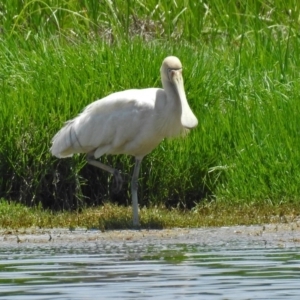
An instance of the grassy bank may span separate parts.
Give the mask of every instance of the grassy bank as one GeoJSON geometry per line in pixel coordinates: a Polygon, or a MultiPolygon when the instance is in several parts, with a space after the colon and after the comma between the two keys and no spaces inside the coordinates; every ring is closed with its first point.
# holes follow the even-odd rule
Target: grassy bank
{"type": "Polygon", "coordinates": [[[245,206],[290,204],[297,205],[300,193],[300,141],[299,137],[300,93],[299,7],[296,1],[247,1],[243,2],[217,0],[212,5],[193,1],[176,1],[103,1],[22,1],[5,1],[0,6],[1,17],[0,34],[0,129],[0,196],[31,206],[39,204],[50,209],[70,209],[101,204],[109,200],[121,204],[130,204],[128,190],[133,161],[128,157],[103,157],[103,161],[121,169],[127,182],[118,196],[110,192],[112,184],[110,176],[98,169],[85,165],[84,157],[78,156],[71,159],[57,160],[49,155],[50,139],[65,121],[77,115],[88,103],[115,91],[137,87],[160,86],[159,69],[163,58],[168,55],[176,55],[183,61],[186,92],[191,106],[199,120],[199,127],[183,140],[165,141],[145,159],[142,166],[140,184],[140,205],[163,204],[167,206],[191,208],[204,199],[215,199],[223,205],[241,205],[245,206]]]}
{"type": "MultiPolygon", "coordinates": [[[[156,206],[144,207],[140,209],[140,220],[142,229],[185,228],[189,228],[215,226],[250,225],[265,224],[294,223],[299,225],[299,206],[293,206],[286,204],[271,206],[267,204],[238,205],[218,202],[197,205],[191,210],[181,210],[177,208],[167,209],[163,206],[156,206]]],[[[125,229],[132,228],[132,212],[130,207],[119,206],[109,203],[97,207],[81,209],[74,212],[54,212],[37,207],[30,208],[23,205],[0,200],[0,228],[9,230],[14,229],[22,230],[28,228],[68,228],[71,230],[79,228],[102,230],[121,229],[125,229]]]]}

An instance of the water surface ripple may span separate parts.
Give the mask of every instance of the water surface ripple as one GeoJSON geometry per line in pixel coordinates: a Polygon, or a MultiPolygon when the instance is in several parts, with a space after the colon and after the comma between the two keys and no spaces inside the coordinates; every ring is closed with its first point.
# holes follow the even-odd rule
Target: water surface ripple
{"type": "Polygon", "coordinates": [[[205,245],[198,242],[180,243],[146,242],[138,241],[98,241],[79,243],[53,244],[35,244],[29,243],[0,247],[0,299],[10,300],[43,299],[188,299],[300,299],[300,260],[299,247],[265,247],[263,243],[258,243],[253,246],[240,241],[219,245],[205,245]]]}

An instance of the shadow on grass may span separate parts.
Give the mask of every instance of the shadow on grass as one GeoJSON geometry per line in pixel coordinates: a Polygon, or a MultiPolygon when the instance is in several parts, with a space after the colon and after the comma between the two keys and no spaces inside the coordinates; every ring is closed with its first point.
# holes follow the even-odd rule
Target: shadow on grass
{"type": "Polygon", "coordinates": [[[99,229],[103,231],[107,230],[128,229],[134,229],[138,230],[143,229],[155,229],[159,230],[164,228],[164,222],[155,217],[151,217],[146,220],[140,220],[140,225],[139,227],[135,227],[133,226],[132,219],[128,219],[128,218],[124,216],[125,217],[120,216],[122,217],[113,217],[109,219],[100,219],[99,222],[99,229]]]}

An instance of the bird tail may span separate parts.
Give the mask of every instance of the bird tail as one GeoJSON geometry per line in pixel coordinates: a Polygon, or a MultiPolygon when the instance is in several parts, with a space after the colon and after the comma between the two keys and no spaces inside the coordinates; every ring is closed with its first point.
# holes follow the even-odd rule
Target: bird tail
{"type": "Polygon", "coordinates": [[[59,158],[71,157],[76,152],[74,146],[74,137],[73,139],[74,132],[72,135],[72,120],[68,122],[67,122],[63,128],[59,131],[55,135],[52,140],[52,145],[50,149],[50,153],[51,152],[53,156],[55,156],[59,158]]]}

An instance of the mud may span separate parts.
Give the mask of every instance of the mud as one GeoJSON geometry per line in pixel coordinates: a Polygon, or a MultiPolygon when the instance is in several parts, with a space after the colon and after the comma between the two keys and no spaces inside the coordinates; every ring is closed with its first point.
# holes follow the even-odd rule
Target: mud
{"type": "Polygon", "coordinates": [[[77,229],[73,230],[65,229],[44,229],[32,228],[20,230],[0,230],[0,247],[8,247],[24,245],[50,245],[55,246],[78,245],[88,243],[117,243],[168,244],[194,244],[213,247],[231,244],[232,245],[236,244],[248,246],[271,247],[300,247],[300,220],[288,223],[272,224],[250,226],[242,226],[198,228],[193,229],[181,228],[158,230],[120,230],[106,231],[77,229]]]}

